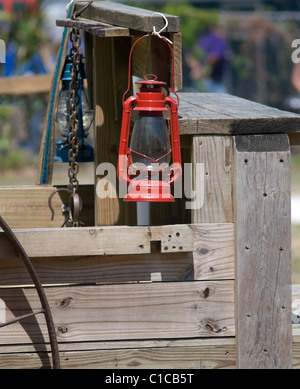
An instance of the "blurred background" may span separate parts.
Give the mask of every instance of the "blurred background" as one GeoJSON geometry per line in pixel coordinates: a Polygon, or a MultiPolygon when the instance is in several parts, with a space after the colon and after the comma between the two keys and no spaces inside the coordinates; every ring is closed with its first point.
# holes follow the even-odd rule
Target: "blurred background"
{"type": "MultiPolygon", "coordinates": [[[[277,108],[300,113],[300,72],[290,57],[296,48],[291,46],[293,41],[300,38],[300,2],[295,0],[245,0],[151,1],[118,1],[126,4],[180,16],[183,51],[183,91],[210,92],[228,93],[277,108]]],[[[0,38],[6,44],[6,62],[0,64],[0,185],[35,184],[37,173],[38,156],[47,106],[49,88],[63,29],[56,26],[56,19],[65,17],[68,0],[0,0],[0,38]],[[11,93],[3,93],[2,87],[6,86],[10,77],[41,75],[39,89],[27,83],[11,86],[11,93]]],[[[292,147],[292,233],[293,283],[300,284],[300,147],[292,147]]],[[[88,166],[81,168],[80,184],[93,182],[93,171],[88,166]]],[[[68,183],[67,172],[61,171],[57,173],[56,183],[68,183]]]]}

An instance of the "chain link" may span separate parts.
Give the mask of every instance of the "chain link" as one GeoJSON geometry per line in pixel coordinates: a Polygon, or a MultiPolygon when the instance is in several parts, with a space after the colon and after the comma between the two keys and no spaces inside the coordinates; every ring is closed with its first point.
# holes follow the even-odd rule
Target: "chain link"
{"type": "Polygon", "coordinates": [[[71,96],[70,101],[70,130],[68,138],[69,144],[69,150],[68,155],[69,163],[68,174],[70,186],[74,194],[77,191],[79,183],[78,182],[77,175],[79,170],[79,166],[77,160],[79,149],[79,139],[77,134],[79,127],[78,115],[79,111],[79,100],[80,78],[79,80],[80,64],[81,59],[80,56],[79,49],[81,42],[80,33],[78,29],[72,28],[70,35],[70,41],[72,42],[72,46],[70,50],[70,55],[72,59],[71,72],[70,92],[71,96]]]}
{"type": "Polygon", "coordinates": [[[65,188],[59,188],[53,191],[49,197],[48,204],[52,214],[51,219],[52,221],[54,217],[54,211],[52,205],[52,199],[55,194],[60,191],[66,191],[69,195],[69,205],[63,207],[63,213],[67,215],[62,227],[79,227],[84,224],[79,219],[80,213],[82,210],[82,200],[77,192],[79,184],[77,177],[79,166],[77,161],[79,150],[79,140],[78,135],[79,125],[79,121],[78,117],[80,105],[80,96],[79,92],[81,79],[79,78],[81,62],[81,57],[79,51],[81,41],[79,29],[72,28],[70,35],[72,46],[70,50],[70,55],[72,59],[72,62],[70,70],[71,76],[71,80],[69,88],[70,92],[70,129],[68,137],[69,147],[68,155],[69,163],[68,169],[69,185],[65,188]]]}

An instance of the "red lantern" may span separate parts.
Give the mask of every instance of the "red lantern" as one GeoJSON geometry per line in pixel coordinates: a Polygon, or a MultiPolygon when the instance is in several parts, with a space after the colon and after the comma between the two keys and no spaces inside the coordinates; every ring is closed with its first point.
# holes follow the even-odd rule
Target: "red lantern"
{"type": "MultiPolygon", "coordinates": [[[[120,181],[128,184],[128,193],[125,197],[124,201],[144,201],[169,202],[175,200],[170,191],[171,185],[182,175],[178,114],[178,105],[174,99],[166,95],[161,89],[166,86],[165,82],[157,81],[156,75],[148,75],[141,81],[135,83],[141,87],[138,93],[124,101],[125,96],[129,89],[130,83],[130,72],[129,70],[128,88],[123,97],[123,111],[118,164],[118,174],[120,181]],[[132,109],[139,112],[133,128],[129,144],[130,125],[132,109]],[[170,114],[170,136],[164,113],[169,110],[170,114]],[[153,76],[153,80],[148,78],[153,76]]],[[[174,70],[174,60],[172,48],[169,43],[165,41],[171,50],[174,70]]],[[[131,54],[135,44],[130,51],[129,66],[130,70],[131,54]]],[[[135,43],[147,36],[140,37],[135,43]]],[[[173,86],[173,73],[172,76],[172,89],[174,93],[173,86]]]]}

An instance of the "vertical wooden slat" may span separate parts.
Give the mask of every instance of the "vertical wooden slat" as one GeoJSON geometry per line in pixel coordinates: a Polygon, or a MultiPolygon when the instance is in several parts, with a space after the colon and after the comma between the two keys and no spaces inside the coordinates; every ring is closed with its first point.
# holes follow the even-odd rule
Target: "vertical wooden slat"
{"type": "Polygon", "coordinates": [[[236,296],[237,367],[252,369],[256,368],[267,369],[290,368],[292,364],[291,287],[291,250],[290,187],[290,155],[288,139],[287,135],[265,135],[239,136],[235,137],[234,154],[234,213],[236,248],[236,282],[235,286],[236,296]]]}
{"type": "Polygon", "coordinates": [[[103,175],[97,175],[97,168],[100,163],[111,163],[117,169],[118,154],[121,126],[122,110],[122,95],[127,88],[128,68],[128,55],[130,48],[130,38],[102,38],[94,37],[94,90],[95,128],[95,157],[96,179],[96,191],[95,195],[96,201],[96,225],[110,225],[125,224],[126,214],[130,215],[134,214],[134,208],[130,213],[125,210],[131,207],[132,209],[132,204],[125,205],[122,199],[119,198],[118,191],[118,180],[116,174],[113,175],[114,181],[107,182],[115,196],[100,198],[97,194],[97,186],[100,180],[109,174],[103,172],[103,175]]]}
{"type": "Polygon", "coordinates": [[[198,196],[203,192],[203,200],[199,208],[192,210],[192,222],[197,223],[227,223],[232,222],[232,146],[231,142],[232,140],[230,136],[193,136],[193,144],[192,157],[194,172],[194,190],[198,196]],[[199,174],[201,174],[201,170],[196,168],[196,164],[202,164],[204,170],[202,173],[203,176],[199,178],[199,174]]]}

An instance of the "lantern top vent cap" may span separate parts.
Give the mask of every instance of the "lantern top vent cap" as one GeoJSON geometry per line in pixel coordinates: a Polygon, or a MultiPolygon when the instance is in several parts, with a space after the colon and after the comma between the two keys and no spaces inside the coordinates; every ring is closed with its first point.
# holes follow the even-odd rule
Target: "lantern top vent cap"
{"type": "Polygon", "coordinates": [[[166,82],[158,81],[157,80],[157,76],[153,74],[148,74],[144,76],[144,80],[139,81],[135,82],[135,84],[150,85],[163,86],[168,84],[166,82]],[[154,79],[148,79],[149,75],[150,76],[154,77],[154,79]]]}

